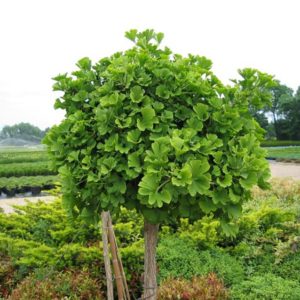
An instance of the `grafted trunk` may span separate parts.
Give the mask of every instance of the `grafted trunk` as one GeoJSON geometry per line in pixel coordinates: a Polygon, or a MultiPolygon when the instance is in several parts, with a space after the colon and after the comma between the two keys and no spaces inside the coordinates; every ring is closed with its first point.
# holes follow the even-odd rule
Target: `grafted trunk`
{"type": "Polygon", "coordinates": [[[158,231],[159,225],[155,225],[150,223],[145,220],[144,223],[144,235],[145,245],[144,268],[144,292],[143,299],[152,300],[157,300],[157,278],[156,255],[156,250],[158,235],[158,231]]]}

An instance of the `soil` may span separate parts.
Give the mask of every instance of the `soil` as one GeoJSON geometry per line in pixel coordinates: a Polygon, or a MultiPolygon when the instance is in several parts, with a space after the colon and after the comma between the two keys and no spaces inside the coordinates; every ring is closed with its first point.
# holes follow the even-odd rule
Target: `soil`
{"type": "MultiPolygon", "coordinates": [[[[290,177],[296,180],[300,180],[300,164],[288,163],[270,161],[270,165],[272,176],[273,177],[290,177]]],[[[53,196],[37,196],[37,197],[15,198],[0,199],[0,208],[2,208],[3,209],[5,213],[11,213],[14,211],[12,206],[15,205],[25,205],[27,201],[36,202],[39,200],[47,202],[52,201],[56,198],[53,196]]]]}

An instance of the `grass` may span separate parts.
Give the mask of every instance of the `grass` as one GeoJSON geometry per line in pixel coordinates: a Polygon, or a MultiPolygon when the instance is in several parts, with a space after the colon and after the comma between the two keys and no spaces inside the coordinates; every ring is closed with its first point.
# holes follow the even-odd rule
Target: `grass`
{"type": "Polygon", "coordinates": [[[294,147],[288,147],[284,148],[278,147],[270,147],[266,148],[268,152],[267,158],[286,159],[300,159],[300,146],[296,146],[294,147]]]}

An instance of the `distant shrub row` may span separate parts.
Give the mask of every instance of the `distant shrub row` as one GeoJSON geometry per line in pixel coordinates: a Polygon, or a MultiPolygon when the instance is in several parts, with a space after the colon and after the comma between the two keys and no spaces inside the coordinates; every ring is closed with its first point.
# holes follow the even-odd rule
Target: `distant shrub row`
{"type": "Polygon", "coordinates": [[[280,140],[266,140],[261,143],[262,148],[263,147],[271,147],[288,146],[300,146],[300,141],[296,141],[280,140]]]}

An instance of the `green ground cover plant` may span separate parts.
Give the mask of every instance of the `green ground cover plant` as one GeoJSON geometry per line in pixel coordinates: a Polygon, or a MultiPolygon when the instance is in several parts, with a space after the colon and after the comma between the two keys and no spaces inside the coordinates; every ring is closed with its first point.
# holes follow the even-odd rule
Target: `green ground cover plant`
{"type": "MultiPolygon", "coordinates": [[[[161,226],[161,234],[158,247],[158,269],[162,299],[177,299],[164,297],[190,292],[178,299],[197,299],[195,295],[205,295],[205,286],[209,276],[213,276],[215,289],[210,291],[226,293],[228,299],[268,299],[272,300],[289,299],[297,299],[300,283],[300,221],[300,182],[280,179],[271,181],[272,189],[263,191],[258,188],[252,189],[252,200],[243,205],[244,213],[239,222],[239,231],[236,237],[227,237],[220,229],[220,224],[212,218],[206,217],[194,222],[183,219],[179,223],[161,226]],[[212,237],[208,242],[203,242],[210,233],[212,237]],[[198,291],[194,283],[199,282],[198,291]],[[195,276],[201,279],[191,279],[195,276]]],[[[41,202],[20,207],[16,214],[6,215],[0,212],[0,297],[14,299],[37,299],[34,295],[48,295],[45,290],[57,292],[59,296],[68,293],[75,299],[85,299],[83,295],[101,295],[105,298],[105,282],[101,243],[101,226],[89,225],[82,219],[69,219],[61,205],[61,200],[57,198],[55,202],[46,204],[41,202]],[[31,290],[33,278],[37,278],[37,291],[31,290]],[[74,290],[68,282],[75,282],[79,286],[74,290]],[[86,281],[78,280],[84,273],[87,277],[86,281]],[[28,292],[31,298],[26,298],[28,292]]],[[[138,213],[122,208],[115,228],[121,255],[126,271],[131,293],[136,298],[141,296],[143,272],[143,219],[138,213]]]]}

